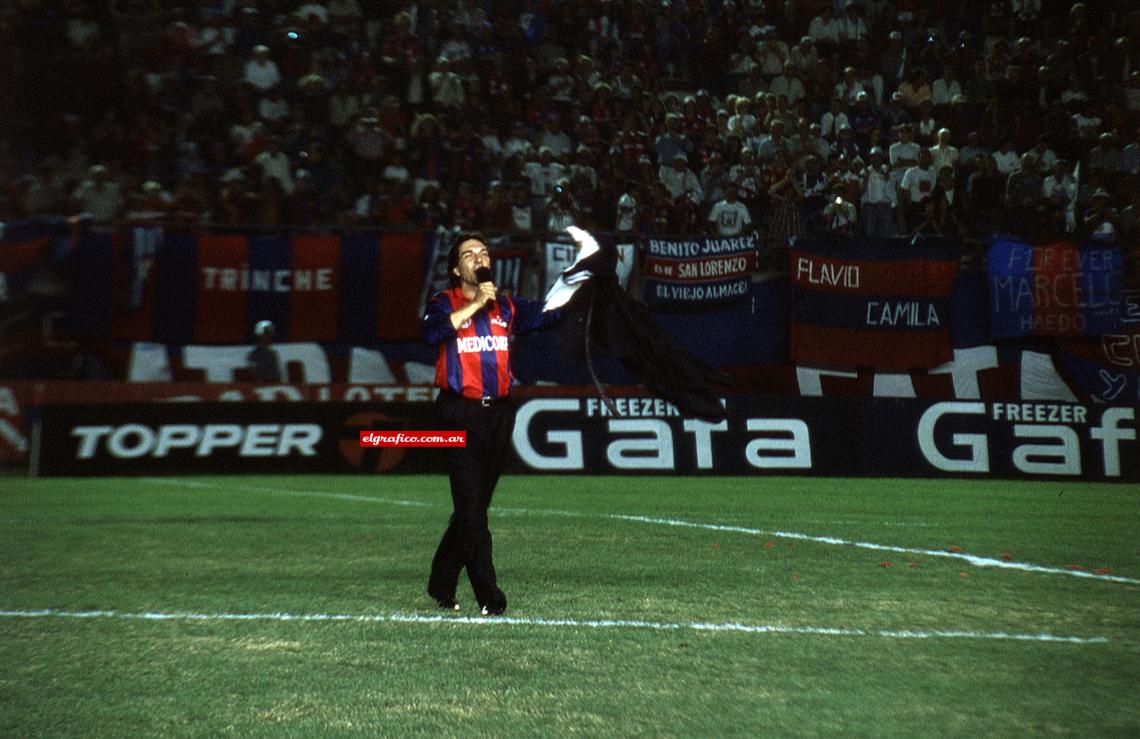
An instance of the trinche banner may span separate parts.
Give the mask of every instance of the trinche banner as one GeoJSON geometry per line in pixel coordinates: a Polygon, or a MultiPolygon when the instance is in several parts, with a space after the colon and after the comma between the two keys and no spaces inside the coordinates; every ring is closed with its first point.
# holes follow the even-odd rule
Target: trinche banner
{"type": "Polygon", "coordinates": [[[435,236],[416,233],[346,233],[342,235],[258,236],[167,232],[160,228],[141,228],[88,234],[73,254],[74,290],[73,321],[77,334],[92,337],[176,343],[239,343],[251,340],[253,326],[260,320],[274,321],[278,341],[324,341],[342,339],[413,339],[420,335],[420,295],[435,236]]]}

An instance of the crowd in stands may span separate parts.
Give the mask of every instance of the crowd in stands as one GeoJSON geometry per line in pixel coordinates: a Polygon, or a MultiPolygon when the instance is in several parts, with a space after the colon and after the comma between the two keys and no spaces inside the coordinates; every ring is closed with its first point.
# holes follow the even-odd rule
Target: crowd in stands
{"type": "Polygon", "coordinates": [[[574,224],[601,231],[731,235],[756,229],[772,239],[819,230],[875,235],[1016,233],[1037,240],[1072,234],[1136,242],[1140,231],[1140,11],[1130,2],[884,0],[434,0],[198,0],[10,0],[1,10],[0,221],[84,211],[97,223],[148,222],[270,228],[480,228],[490,233],[533,234],[574,224]]]}

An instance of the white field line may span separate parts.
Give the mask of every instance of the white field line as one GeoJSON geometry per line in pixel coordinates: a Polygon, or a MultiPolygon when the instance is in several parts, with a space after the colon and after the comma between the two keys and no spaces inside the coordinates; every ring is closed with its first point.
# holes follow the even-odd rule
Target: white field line
{"type": "Polygon", "coordinates": [[[110,619],[166,622],[175,621],[220,622],[284,622],[317,623],[341,622],[383,624],[423,624],[548,627],[726,633],[737,633],[753,635],[797,635],[851,637],[874,637],[894,639],[963,639],[1061,643],[1086,645],[1109,643],[1109,638],[1102,636],[1081,637],[1049,634],[967,631],[870,630],[838,627],[794,626],[774,624],[713,623],[703,622],[677,623],[636,620],[600,620],[509,617],[460,617],[444,615],[390,614],[319,614],[259,613],[126,612],[109,610],[87,611],[46,610],[0,610],[0,618],[17,619],[110,619]]]}
{"type": "MultiPolygon", "coordinates": [[[[619,520],[661,526],[696,529],[734,533],[757,537],[767,537],[917,556],[924,556],[960,560],[976,567],[1005,569],[1042,574],[1061,575],[1122,584],[1140,584],[1140,579],[1088,571],[1038,565],[1030,563],[984,557],[961,552],[898,546],[778,530],[767,530],[740,526],[704,523],[675,519],[625,514],[587,514],[569,511],[545,509],[499,508],[490,510],[493,515],[542,515],[619,520]]],[[[218,484],[168,478],[150,478],[152,482],[176,486],[234,490],[300,497],[312,497],[425,508],[438,507],[424,502],[322,492],[251,486],[224,486],[218,484]]]]}

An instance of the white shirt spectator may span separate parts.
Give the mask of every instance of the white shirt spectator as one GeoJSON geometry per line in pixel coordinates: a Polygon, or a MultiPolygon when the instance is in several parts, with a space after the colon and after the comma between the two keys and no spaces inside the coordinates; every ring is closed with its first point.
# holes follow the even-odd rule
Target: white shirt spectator
{"type": "Polygon", "coordinates": [[[281,77],[278,67],[273,61],[266,56],[260,56],[247,62],[244,68],[243,79],[259,91],[263,92],[272,88],[279,84],[281,77]]]}
{"type": "Polygon", "coordinates": [[[670,194],[671,198],[675,199],[688,192],[695,192],[699,197],[704,195],[697,175],[686,166],[683,170],[678,170],[673,166],[661,166],[658,173],[659,180],[663,183],[670,194]]]}
{"type": "Polygon", "coordinates": [[[635,230],[637,223],[637,206],[636,201],[629,193],[625,193],[618,199],[617,210],[616,230],[620,232],[631,232],[635,230]]]}
{"type": "Polygon", "coordinates": [[[553,153],[555,157],[561,157],[570,153],[573,149],[573,143],[569,135],[561,130],[556,131],[550,130],[546,130],[540,136],[539,145],[550,149],[553,153]]]}
{"type": "Polygon", "coordinates": [[[553,191],[554,184],[565,176],[565,169],[563,165],[554,161],[544,164],[538,161],[530,161],[524,165],[523,172],[530,180],[532,196],[548,197],[553,191]]]}
{"type": "Polygon", "coordinates": [[[735,236],[742,232],[745,227],[753,223],[747,207],[741,201],[730,202],[726,199],[719,201],[712,206],[707,220],[714,225],[719,236],[735,236]]]}
{"type": "Polygon", "coordinates": [[[533,144],[525,137],[513,136],[506,141],[502,149],[503,157],[509,157],[517,155],[525,156],[529,150],[533,148],[533,144]]]}
{"type": "Polygon", "coordinates": [[[958,149],[951,145],[948,144],[944,145],[936,145],[929,148],[932,158],[932,168],[936,171],[940,170],[942,166],[949,166],[957,172],[958,170],[960,158],[958,149]]]}
{"type": "Polygon", "coordinates": [[[295,16],[300,19],[305,20],[311,15],[317,16],[322,24],[328,23],[329,13],[325,5],[314,2],[304,3],[295,13],[295,16]]]}
{"type": "Polygon", "coordinates": [[[822,116],[820,121],[821,135],[824,139],[831,140],[837,138],[839,129],[845,125],[850,125],[848,118],[845,112],[834,113],[827,111],[822,116]]]}
{"type": "Polygon", "coordinates": [[[390,163],[385,168],[382,175],[383,179],[394,181],[401,183],[407,183],[410,179],[410,172],[408,168],[402,164],[390,163]]]}
{"type": "Polygon", "coordinates": [[[921,148],[917,142],[912,141],[908,142],[904,142],[900,140],[892,144],[889,148],[889,159],[891,166],[896,168],[910,166],[905,164],[906,161],[917,162],[919,152],[921,148]]]}
{"type": "Polygon", "coordinates": [[[879,203],[888,203],[893,206],[897,205],[897,192],[896,187],[889,174],[874,170],[869,167],[863,185],[862,202],[870,204],[879,203]]]}
{"type": "Polygon", "coordinates": [[[997,166],[998,171],[1003,175],[1007,177],[1014,172],[1020,169],[1020,155],[1015,151],[1011,149],[1007,151],[1003,150],[995,152],[991,155],[997,166]]]}
{"type": "Polygon", "coordinates": [[[932,196],[937,177],[934,167],[930,167],[924,170],[917,165],[906,170],[900,184],[900,189],[907,191],[910,203],[918,203],[932,196]]]}
{"type": "Polygon", "coordinates": [[[789,104],[794,103],[806,96],[806,91],[802,82],[798,77],[782,74],[773,79],[769,89],[769,92],[778,96],[783,94],[787,97],[789,104]]]}
{"type": "Polygon", "coordinates": [[[869,35],[867,25],[862,16],[845,14],[837,22],[839,26],[839,38],[848,42],[854,42],[869,35]]]}
{"type": "Polygon", "coordinates": [[[117,217],[123,205],[119,183],[109,180],[98,181],[90,179],[81,183],[74,192],[73,196],[80,208],[85,212],[90,213],[93,221],[99,223],[107,223],[117,217]]]}
{"type": "Polygon", "coordinates": [[[253,162],[261,168],[264,177],[277,179],[286,193],[291,193],[294,187],[291,164],[289,158],[284,152],[279,150],[275,152],[267,150],[257,155],[253,162]]]}
{"type": "Polygon", "coordinates": [[[456,73],[448,69],[441,69],[431,73],[428,78],[433,102],[442,107],[456,109],[462,107],[465,102],[465,90],[462,78],[456,73]]]}
{"type": "Polygon", "coordinates": [[[955,79],[948,82],[945,78],[939,78],[932,83],[931,90],[932,101],[935,106],[946,105],[950,104],[954,96],[963,94],[963,90],[959,81],[955,79]]]}
{"type": "Polygon", "coordinates": [[[1042,186],[1042,194],[1045,199],[1055,199],[1065,203],[1071,203],[1077,195],[1078,187],[1075,177],[1069,174],[1065,174],[1060,178],[1054,175],[1050,175],[1044,178],[1042,186]]]}
{"type": "Polygon", "coordinates": [[[833,17],[826,19],[821,15],[812,19],[809,25],[807,35],[817,43],[821,42],[838,43],[840,39],[840,23],[833,17]]]}

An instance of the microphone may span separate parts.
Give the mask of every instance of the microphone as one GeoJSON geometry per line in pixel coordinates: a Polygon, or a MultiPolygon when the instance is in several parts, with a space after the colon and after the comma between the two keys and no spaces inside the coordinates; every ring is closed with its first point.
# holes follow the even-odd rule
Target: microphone
{"type": "MultiPolygon", "coordinates": [[[[475,270],[475,277],[477,282],[481,284],[488,282],[493,282],[493,272],[487,267],[481,266],[475,270]]],[[[488,307],[493,304],[494,300],[488,300],[484,307],[488,307]]]]}

